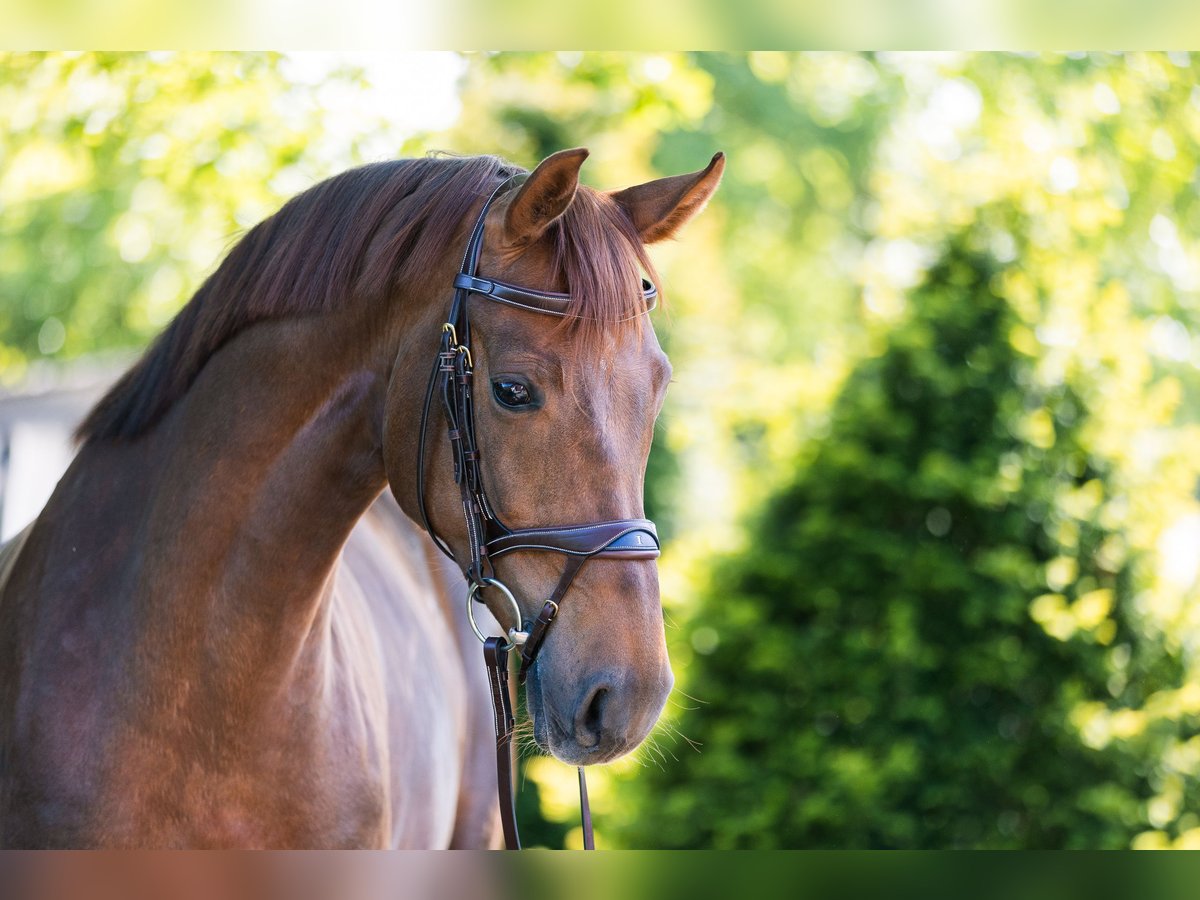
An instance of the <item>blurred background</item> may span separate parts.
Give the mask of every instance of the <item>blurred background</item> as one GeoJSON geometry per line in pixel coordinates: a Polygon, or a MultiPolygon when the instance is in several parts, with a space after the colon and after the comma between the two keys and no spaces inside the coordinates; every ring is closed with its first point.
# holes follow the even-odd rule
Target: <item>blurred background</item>
{"type": "MultiPolygon", "coordinates": [[[[677,243],[653,248],[668,298],[656,324],[676,372],[651,461],[647,508],[667,540],[660,570],[678,689],[650,745],[590,779],[600,844],[611,847],[1200,847],[1200,503],[1200,167],[1200,61],[1186,54],[608,53],[0,54],[0,532],[8,537],[35,515],[70,457],[73,422],[178,309],[239,234],[306,186],[357,163],[436,150],[500,154],[528,167],[562,147],[590,147],[584,180],[605,189],[701,168],[718,149],[730,157],[719,196],[677,243]]],[[[520,813],[528,844],[578,846],[573,771],[531,754],[524,759],[520,813]]]]}

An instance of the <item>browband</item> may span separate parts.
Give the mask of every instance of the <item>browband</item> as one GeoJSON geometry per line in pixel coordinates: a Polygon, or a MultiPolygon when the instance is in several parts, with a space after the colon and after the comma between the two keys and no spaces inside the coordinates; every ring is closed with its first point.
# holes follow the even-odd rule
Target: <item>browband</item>
{"type": "MultiPolygon", "coordinates": [[[[572,316],[570,308],[573,301],[570,294],[541,291],[518,286],[494,279],[486,279],[460,272],[453,281],[455,289],[486,297],[491,300],[534,312],[562,317],[572,316]]],[[[657,305],[657,289],[648,279],[642,278],[642,295],[646,306],[645,313],[654,310],[657,305]]]]}

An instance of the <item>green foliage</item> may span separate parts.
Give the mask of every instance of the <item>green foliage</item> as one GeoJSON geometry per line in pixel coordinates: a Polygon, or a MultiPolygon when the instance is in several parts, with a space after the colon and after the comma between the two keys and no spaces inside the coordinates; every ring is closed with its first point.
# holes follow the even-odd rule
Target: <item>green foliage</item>
{"type": "MultiPolygon", "coordinates": [[[[636,766],[616,767],[613,829],[633,804],[648,820],[615,836],[633,846],[703,846],[717,839],[703,823],[779,802],[775,788],[812,773],[771,770],[772,747],[792,741],[798,729],[777,703],[755,724],[740,718],[727,724],[728,752],[708,752],[712,708],[743,709],[743,685],[726,668],[710,673],[715,645],[773,646],[743,603],[742,618],[707,621],[731,585],[709,562],[718,550],[751,553],[761,536],[740,523],[754,520],[768,537],[799,528],[832,535],[810,559],[819,569],[862,564],[867,527],[847,532],[833,514],[779,501],[821,452],[850,466],[858,433],[840,429],[842,409],[866,417],[888,405],[880,390],[840,400],[845,373],[869,367],[890,337],[897,349],[914,327],[910,365],[925,385],[908,429],[953,430],[959,378],[993,366],[974,390],[996,392],[993,414],[1017,449],[999,440],[981,447],[972,465],[1015,482],[1005,508],[1028,529],[984,533],[1001,548],[969,563],[1001,585],[1002,612],[1024,611],[1006,653],[1037,658],[1039,649],[1080,671],[1023,713],[1026,721],[1057,721],[1052,746],[1080,767],[1046,765],[1078,802],[1073,813],[1024,822],[1032,807],[999,808],[1000,793],[979,792],[980,807],[960,815],[960,842],[989,845],[1086,843],[1195,846],[1200,822],[1190,807],[1200,772],[1193,646],[1199,624],[1194,570],[1166,577],[1187,530],[1163,540],[1195,511],[1194,422],[1200,399],[1193,328],[1200,268],[1192,190],[1200,125],[1192,59],[1183,54],[959,55],[929,57],[756,53],[647,56],[503,57],[474,60],[463,91],[475,141],[491,108],[500,124],[497,147],[540,146],[539,131],[525,129],[540,114],[633,171],[648,152],[656,175],[687,169],[719,146],[732,162],[718,199],[677,248],[659,248],[672,312],[660,325],[677,371],[651,470],[648,497],[674,530],[662,566],[671,648],[683,693],[709,702],[666,728],[636,766]],[[911,292],[928,263],[965,234],[998,264],[990,292],[1003,299],[1008,331],[995,351],[940,362],[911,292]],[[675,71],[658,86],[660,104],[621,103],[663,61],[675,71]],[[735,801],[703,786],[738,781],[748,791],[735,801]],[[1046,464],[1041,493],[1021,486],[1046,464]],[[734,744],[730,732],[744,727],[761,738],[734,744]],[[1066,837],[1075,813],[1094,827],[1066,837]],[[1075,622],[1100,614],[1098,635],[1075,622]],[[675,730],[704,745],[696,756],[675,730]],[[954,401],[939,407],[938,379],[954,401]]],[[[967,526],[950,499],[994,505],[1004,481],[967,480],[966,446],[951,445],[876,461],[893,484],[942,484],[946,501],[908,510],[904,497],[879,496],[880,509],[967,526]]],[[[720,841],[745,846],[797,845],[815,833],[764,828],[751,814],[731,817],[720,841]]],[[[910,596],[927,580],[944,604],[976,581],[953,579],[926,549],[907,560],[910,596]]],[[[754,603],[788,606],[812,575],[777,557],[779,597],[751,594],[754,603]]],[[[871,795],[877,758],[849,754],[842,781],[871,795]]],[[[837,844],[906,843],[902,834],[856,831],[846,821],[837,844]]],[[[563,792],[570,775],[538,765],[530,779],[563,792]]],[[[853,700],[860,673],[821,656],[853,700]]],[[[867,567],[858,577],[882,590],[894,586],[891,570],[867,567]]],[[[876,641],[848,608],[847,641],[876,641]]],[[[1011,761],[1032,785],[1041,756],[1011,761]]],[[[571,813],[556,803],[541,808],[547,817],[568,823],[571,813]]],[[[952,702],[962,698],[932,677],[925,686],[952,702]]],[[[994,703],[1014,703],[1023,683],[1015,679],[994,703]]],[[[963,304],[981,287],[975,280],[955,288],[963,304]]],[[[996,744],[1030,744],[1042,738],[1030,731],[996,744]]],[[[939,545],[946,556],[964,551],[949,538],[939,545]]],[[[946,741],[966,736],[943,722],[946,741]]],[[[924,636],[925,651],[946,634],[924,636]]],[[[994,676],[1022,674],[1014,664],[994,676]]]]}
{"type": "MultiPolygon", "coordinates": [[[[307,85],[288,83],[277,54],[144,54],[9,54],[0,56],[0,324],[0,384],[19,381],[31,360],[71,358],[100,351],[142,346],[168,322],[231,241],[325,171],[313,145],[323,119],[307,85]]],[[[330,73],[330,81],[353,81],[349,74],[330,73]]]]}
{"type": "Polygon", "coordinates": [[[745,551],[724,563],[688,628],[711,646],[695,663],[686,689],[702,702],[678,726],[702,747],[663,769],[642,771],[625,840],[639,846],[788,847],[1124,847],[1145,827],[1143,811],[1162,741],[1147,739],[1136,747],[1089,748],[1081,742],[1072,711],[1083,701],[1136,704],[1181,676],[1179,663],[1138,633],[1130,559],[1114,564],[1102,548],[1117,537],[1099,515],[1112,489],[1108,464],[1086,444],[1087,413],[1070,383],[1046,391],[1034,388],[1034,364],[1009,341],[1020,319],[996,291],[993,262],[955,242],[911,297],[911,315],[888,331],[886,349],[856,366],[832,411],[829,433],[752,522],[745,551]],[[1062,500],[1080,492],[1093,500],[1070,515],[1062,500]]]}

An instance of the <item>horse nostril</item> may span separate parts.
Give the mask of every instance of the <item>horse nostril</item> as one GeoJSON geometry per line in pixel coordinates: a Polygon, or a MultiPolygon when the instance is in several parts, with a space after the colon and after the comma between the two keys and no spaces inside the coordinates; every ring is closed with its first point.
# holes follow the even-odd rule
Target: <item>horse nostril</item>
{"type": "Polygon", "coordinates": [[[593,689],[589,696],[580,705],[575,724],[576,739],[581,746],[587,748],[595,747],[600,741],[604,711],[610,693],[608,685],[600,685],[593,689]]]}

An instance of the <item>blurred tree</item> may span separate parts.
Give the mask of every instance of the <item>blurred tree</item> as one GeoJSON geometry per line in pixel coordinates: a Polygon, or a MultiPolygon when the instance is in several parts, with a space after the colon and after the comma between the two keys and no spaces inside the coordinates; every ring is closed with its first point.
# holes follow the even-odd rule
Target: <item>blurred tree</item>
{"type": "Polygon", "coordinates": [[[1038,362],[1012,343],[1022,320],[996,290],[995,263],[957,239],[912,295],[909,317],[889,331],[881,353],[858,364],[835,404],[828,436],[796,460],[796,474],[751,524],[745,551],[721,565],[688,629],[700,655],[687,687],[702,703],[679,726],[702,746],[661,770],[642,770],[623,839],[641,847],[1122,847],[1140,831],[1163,741],[1147,735],[1135,746],[1087,747],[1074,723],[1079,703],[1138,705],[1156,690],[1178,682],[1181,662],[1138,629],[1131,558],[1104,513],[1118,491],[1109,465],[1088,441],[1088,410],[1071,382],[1042,388],[1033,372],[1038,362]]]}
{"type": "MultiPolygon", "coordinates": [[[[1121,815],[1136,815],[1142,843],[1200,838],[1184,798],[1200,773],[1200,748],[1179,723],[1200,711],[1186,690],[1193,664],[1187,648],[1200,631],[1194,580],[1163,581],[1159,549],[1171,525],[1192,512],[1196,465],[1186,459],[1200,398],[1199,354],[1190,331],[1200,283],[1193,190],[1200,109],[1193,87],[1196,62],[1185,54],[906,55],[902,54],[586,54],[472,56],[463,91],[466,146],[532,160],[558,142],[593,146],[595,184],[617,184],[604,167],[651,176],[683,170],[718,147],[732,160],[719,197],[678,246],[655,248],[669,292],[670,312],[658,321],[677,371],[651,462],[647,497],[671,537],[662,570],[671,647],[683,690],[707,696],[689,674],[704,672],[715,631],[692,619],[694,597],[712,597],[710,559],[719,549],[753,547],[738,518],[793,482],[821,441],[834,453],[846,435],[833,430],[828,411],[846,374],[888,330],[908,322],[909,292],[950,235],[969,230],[1003,268],[996,286],[1018,317],[1012,337],[1031,381],[1006,385],[1032,399],[1074,385],[1060,408],[1080,415],[1078,440],[1103,462],[1104,483],[1119,496],[1102,506],[1107,553],[1127,553],[1123,628],[1176,663],[1176,676],[1142,683],[1142,708],[1133,696],[1061,704],[1063,741],[1120,754],[1116,745],[1163,731],[1179,735],[1137,758],[1152,768],[1138,789],[1154,793],[1140,808],[1126,784],[1121,815]]],[[[642,760],[672,772],[677,754],[700,782],[719,761],[697,756],[675,738],[662,735],[642,760]]],[[[636,799],[655,806],[659,781],[629,764],[615,768],[616,809],[636,799]]],[[[1075,494],[1054,494],[1036,508],[1057,541],[1073,541],[1075,494]]],[[[567,796],[570,773],[535,764],[526,770],[547,797],[567,796]]],[[[556,799],[541,804],[555,828],[571,822],[572,811],[556,799]]],[[[700,740],[707,708],[702,706],[681,728],[700,740]]],[[[1043,582],[1012,585],[1028,605],[1047,587],[1043,582]]],[[[749,779],[759,760],[749,751],[735,762],[749,779]]],[[[629,831],[622,838],[658,845],[658,834],[629,831]]],[[[767,725],[781,741],[791,733],[777,718],[767,725]]],[[[1057,608],[1050,598],[1036,607],[1044,617],[1057,608]]]]}
{"type": "MultiPolygon", "coordinates": [[[[259,221],[292,195],[330,172],[330,160],[318,152],[324,112],[311,98],[317,86],[289,80],[281,56],[262,53],[59,54],[17,53],[0,55],[0,318],[0,384],[19,381],[32,359],[67,359],[99,351],[142,346],[166,324],[241,230],[259,221]]],[[[355,83],[356,74],[349,70],[328,72],[328,82],[355,83]]],[[[352,153],[343,153],[337,169],[353,161],[352,153]]]]}

